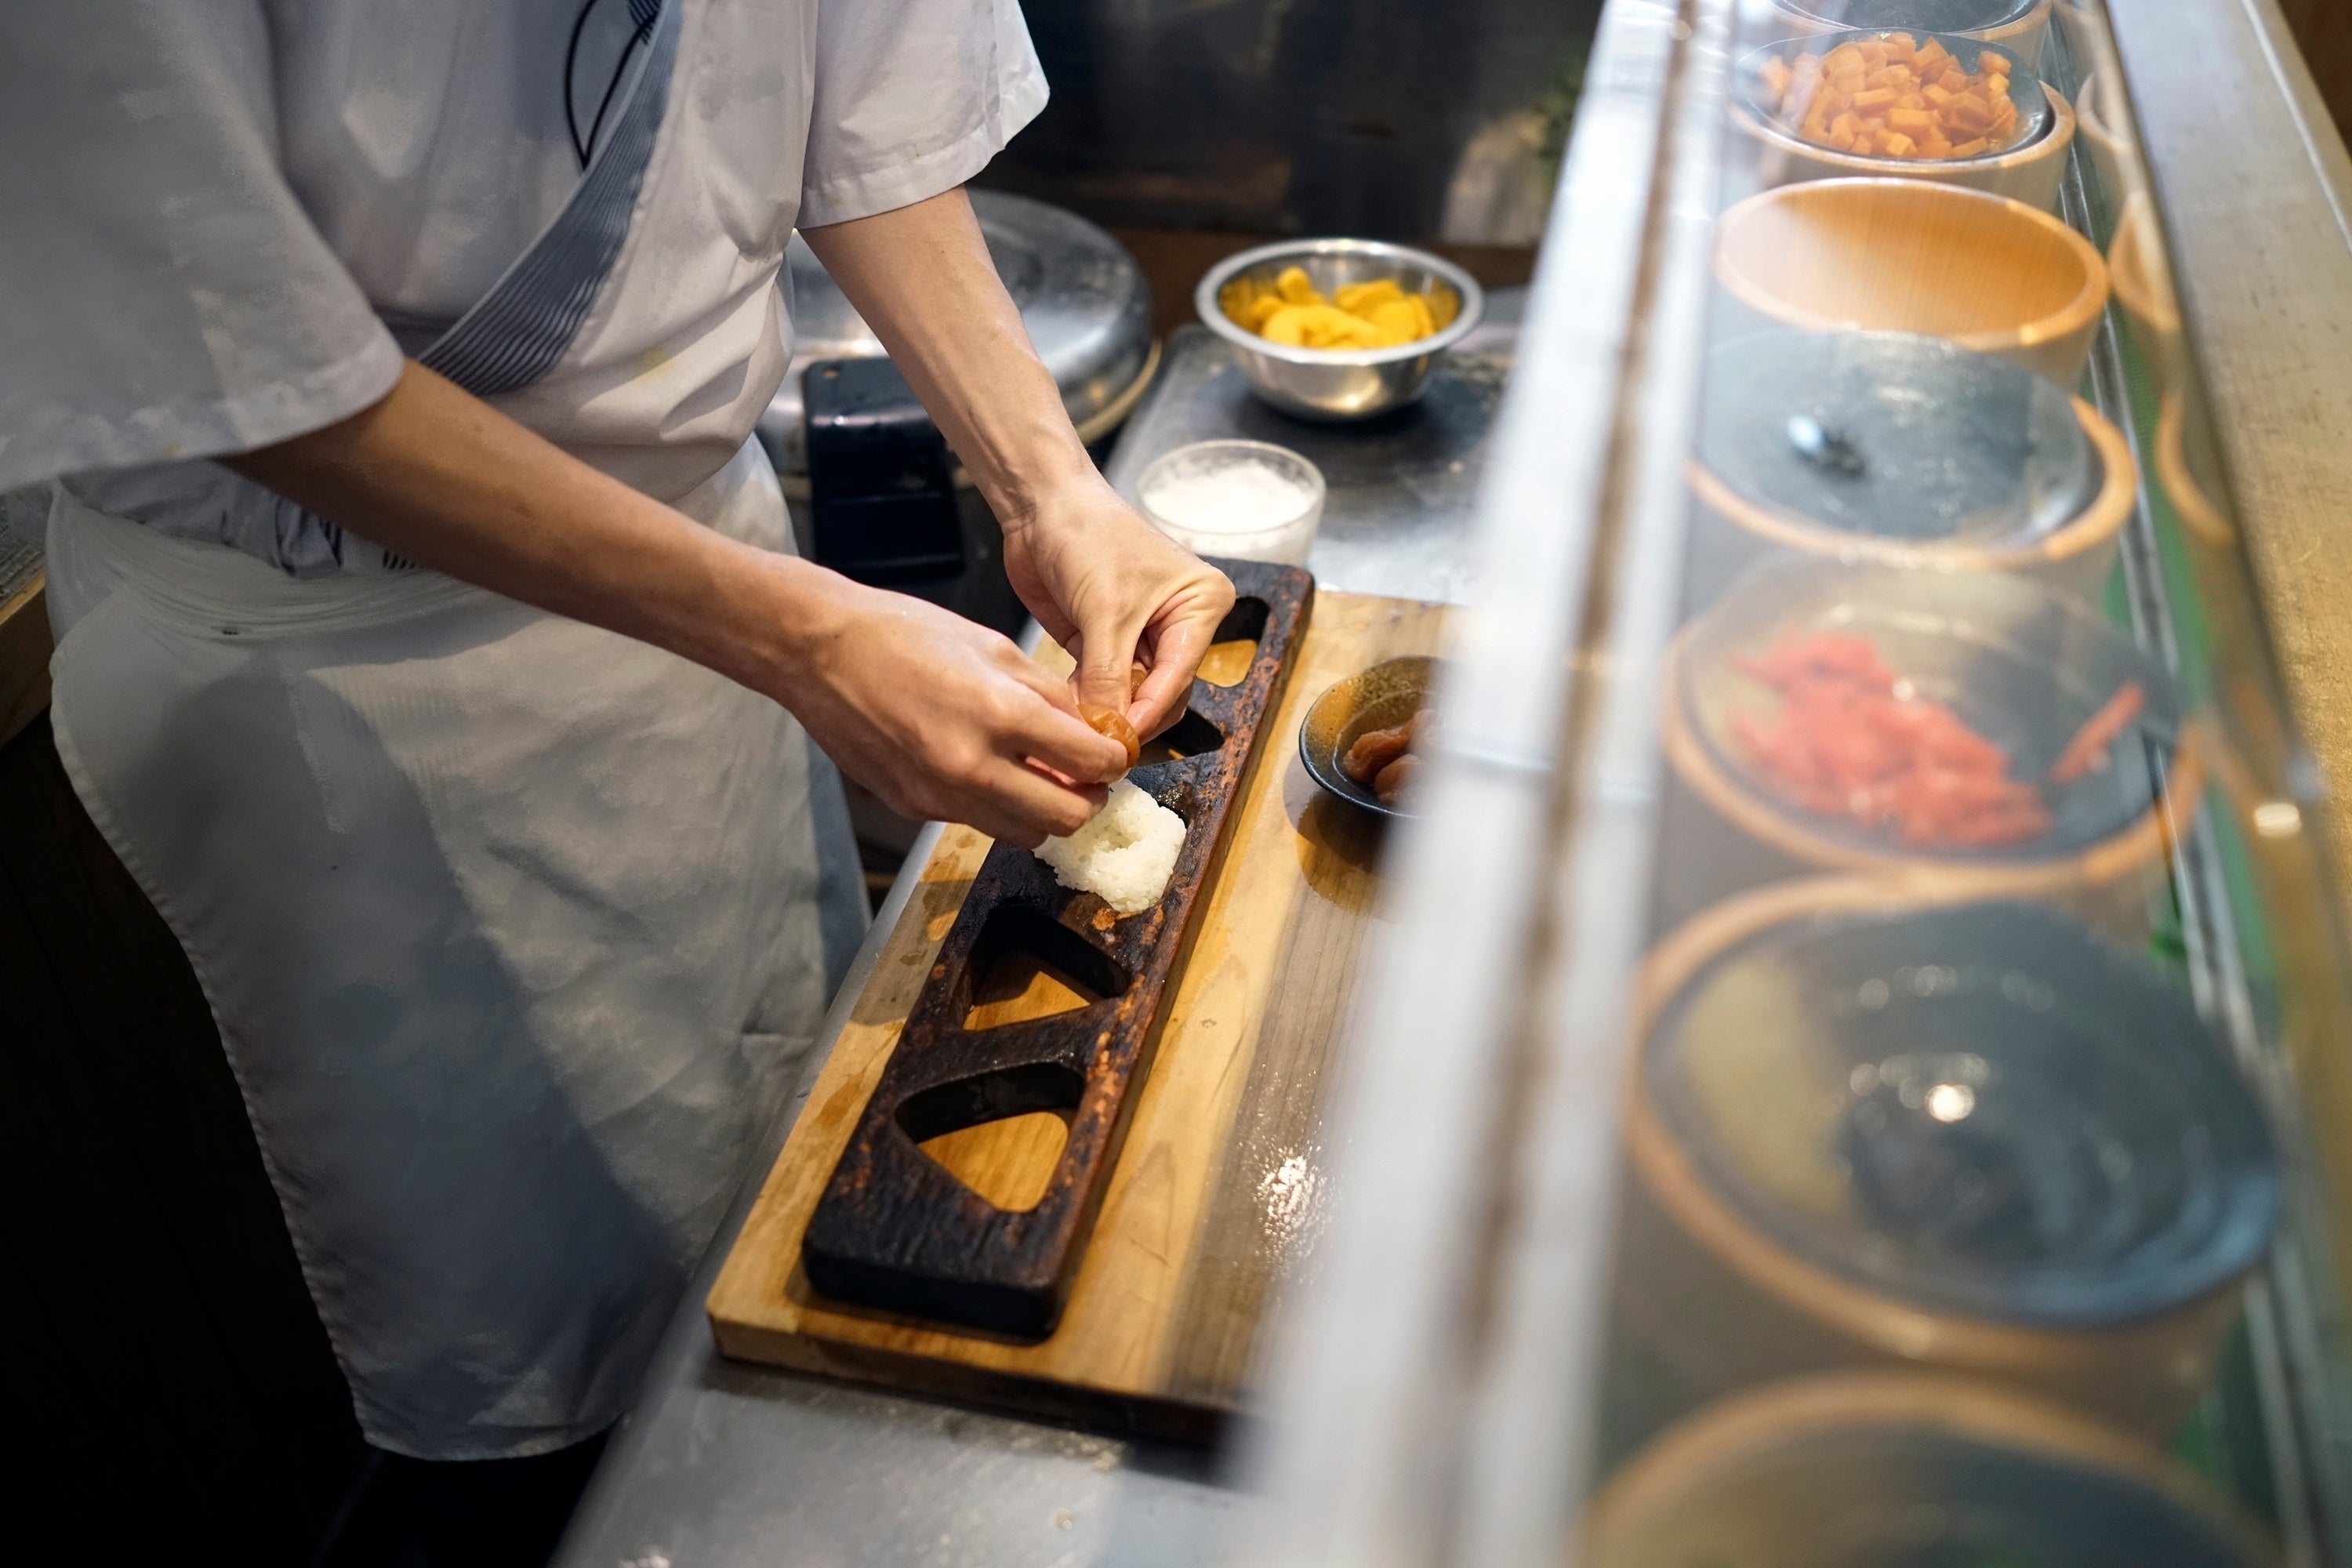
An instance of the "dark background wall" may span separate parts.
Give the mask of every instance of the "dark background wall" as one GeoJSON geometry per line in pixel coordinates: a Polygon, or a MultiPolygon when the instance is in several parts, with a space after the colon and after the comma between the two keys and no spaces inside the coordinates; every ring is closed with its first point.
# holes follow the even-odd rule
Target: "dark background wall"
{"type": "Polygon", "coordinates": [[[1508,116],[1542,115],[1555,166],[1601,0],[1024,0],[1024,11],[1053,90],[1052,104],[991,169],[983,183],[1060,203],[1106,225],[1207,228],[1270,235],[1342,234],[1407,240],[1439,237],[1448,187],[1471,141],[1508,116]]]}
{"type": "Polygon", "coordinates": [[[76,1561],[309,1563],[368,1458],[342,1382],[315,1314],[206,1005],[175,940],[98,834],[67,784],[44,714],[0,748],[0,1216],[12,1357],[7,1381],[17,1521],[69,1539],[76,1561]]]}
{"type": "Polygon", "coordinates": [[[2281,7],[2294,33],[2340,133],[2352,139],[2352,0],[2281,0],[2281,7]]]}

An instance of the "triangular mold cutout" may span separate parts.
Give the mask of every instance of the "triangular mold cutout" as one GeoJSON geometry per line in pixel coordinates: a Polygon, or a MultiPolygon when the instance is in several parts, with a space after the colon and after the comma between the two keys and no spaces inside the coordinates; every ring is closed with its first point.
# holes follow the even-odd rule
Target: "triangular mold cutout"
{"type": "Polygon", "coordinates": [[[1267,602],[1254,597],[1238,600],[1217,630],[1197,669],[1198,679],[1213,686],[1229,688],[1239,684],[1247,675],[1256,658],[1258,645],[1271,614],[1267,602]]]}
{"type": "Polygon", "coordinates": [[[1006,1212],[1022,1213],[1034,1209],[1050,1189],[1053,1174],[1068,1139],[1067,1112],[1042,1110],[1022,1113],[943,1133],[919,1144],[919,1149],[988,1203],[1006,1212]]]}
{"type": "Polygon", "coordinates": [[[966,1029],[981,1030],[1076,1011],[1101,1000],[1101,994],[1084,981],[1029,951],[1013,950],[1001,952],[975,975],[971,996],[963,1025],[966,1029]]]}
{"type": "Polygon", "coordinates": [[[1225,738],[1223,730],[1193,710],[1188,709],[1174,725],[1142,743],[1138,767],[1208,753],[1221,749],[1225,738]]]}
{"type": "Polygon", "coordinates": [[[1016,1213],[1034,1209],[1050,1189],[1052,1175],[1066,1143],[1069,1121],[1085,1091],[1086,1079],[1060,1062],[1040,1061],[997,1068],[928,1089],[912,1095],[897,1109],[896,1121],[909,1139],[946,1172],[997,1208],[1016,1213]]]}
{"type": "Polygon", "coordinates": [[[1087,939],[1063,926],[1038,908],[1009,903],[990,912],[968,963],[963,1028],[977,1031],[1049,1017],[1089,1005],[1124,992],[1131,982],[1126,971],[1087,939]]]}

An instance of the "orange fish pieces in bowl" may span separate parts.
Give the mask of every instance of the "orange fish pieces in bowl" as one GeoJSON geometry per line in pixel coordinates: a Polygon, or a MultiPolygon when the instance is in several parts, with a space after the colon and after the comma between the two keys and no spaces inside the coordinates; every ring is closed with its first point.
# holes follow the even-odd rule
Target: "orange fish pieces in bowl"
{"type": "Polygon", "coordinates": [[[1809,143],[1857,155],[1907,160],[1962,159],[2009,150],[2027,138],[2031,123],[2012,95],[2013,63],[2000,49],[1981,47],[1972,68],[1938,38],[1896,32],[1840,43],[1824,54],[1801,52],[1766,59],[1760,68],[1763,107],[1809,143]]]}

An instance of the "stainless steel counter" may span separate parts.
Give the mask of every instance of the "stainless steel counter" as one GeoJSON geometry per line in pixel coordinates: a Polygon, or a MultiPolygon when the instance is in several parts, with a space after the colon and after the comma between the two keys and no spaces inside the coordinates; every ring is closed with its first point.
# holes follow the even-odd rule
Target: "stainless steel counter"
{"type": "Polygon", "coordinates": [[[1191,325],[1171,334],[1159,381],[1137,410],[1107,470],[1107,478],[1131,501],[1143,468],[1171,449],[1201,439],[1241,437],[1287,447],[1317,464],[1327,482],[1326,508],[1308,563],[1321,584],[1344,591],[1456,603],[1471,597],[1468,538],[1491,433],[1515,348],[1526,290],[1507,288],[1490,296],[1488,317],[1434,372],[1423,398],[1412,406],[1359,426],[1317,425],[1297,420],[1260,403],[1249,390],[1235,351],[1203,328],[1191,325]]]}
{"type": "MultiPolygon", "coordinates": [[[[636,1407],[618,1429],[556,1561],[566,1568],[785,1568],[796,1564],[1005,1568],[1095,1563],[1139,1568],[1213,1562],[1243,1498],[1218,1483],[1216,1457],[1198,1450],[1099,1437],[841,1386],[720,1358],[714,1350],[701,1303],[753,1196],[746,1187],[673,1323],[636,1407]]],[[[1129,489],[1145,460],[1181,442],[1226,435],[1274,440],[1308,451],[1325,470],[1332,491],[1313,567],[1331,587],[1433,599],[1466,591],[1469,523],[1486,445],[1516,337],[1517,290],[1504,290],[1469,352],[1437,375],[1428,404],[1358,430],[1303,426],[1258,406],[1219,361],[1218,341],[1204,331],[1178,332],[1160,381],[1115,451],[1108,474],[1129,489]]],[[[817,1056],[830,1046],[939,831],[924,831],[845,985],[817,1056]]],[[[797,1099],[752,1167],[763,1178],[800,1104],[797,1099]]]]}
{"type": "MultiPolygon", "coordinates": [[[[619,1426],[555,1562],[569,1568],[712,1568],[738,1564],[979,1568],[1110,1563],[1150,1568],[1205,1562],[1238,1497],[1214,1484],[1211,1457],[1193,1449],[1123,1442],[857,1390],[724,1359],[715,1352],[701,1303],[801,1101],[779,1122],[670,1328],[635,1407],[619,1426]]],[[[824,1036],[829,1047],[939,833],[935,826],[922,834],[845,984],[824,1036]]]]}

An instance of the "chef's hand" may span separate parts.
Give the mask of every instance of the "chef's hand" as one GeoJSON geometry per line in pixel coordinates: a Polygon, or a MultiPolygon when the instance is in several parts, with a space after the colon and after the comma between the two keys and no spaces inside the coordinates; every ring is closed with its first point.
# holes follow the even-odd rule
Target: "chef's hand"
{"type": "Polygon", "coordinates": [[[985,239],[963,191],[957,189],[890,212],[803,231],[819,258],[890,353],[1004,526],[1007,575],[1045,630],[1078,658],[1078,700],[1123,712],[1139,735],[1155,733],[1181,716],[1195,668],[1234,598],[1225,578],[1145,524],[1105,483],[1072,426],[1059,388],[1030,344],[1021,316],[995,271],[985,239]],[[1146,682],[1129,698],[1130,663],[1139,656],[1150,668],[1146,682]]]}
{"type": "Polygon", "coordinates": [[[429,370],[412,363],[380,402],[334,425],[226,460],[241,472],[412,561],[532,605],[667,648],[767,695],[793,711],[843,769],[908,816],[960,820],[1023,847],[1084,825],[1105,797],[1098,782],[1124,772],[1127,751],[1084,723],[1067,683],[1046,676],[1003,637],[918,600],[862,586],[811,563],[731,539],[583,464],[429,370]]]}
{"type": "Polygon", "coordinates": [[[1079,701],[1124,711],[1139,735],[1154,735],[1182,715],[1196,668],[1235,598],[1229,579],[1143,521],[1089,467],[1084,476],[1045,493],[1034,509],[1004,521],[1004,562],[1011,584],[1041,625],[1077,662],[1073,682],[1079,701]],[[1147,679],[1129,695],[1130,668],[1139,660],[1148,668],[1147,679]]]}
{"type": "Polygon", "coordinates": [[[1125,772],[1126,749],[1080,721],[1068,685],[1045,674],[1008,638],[916,598],[867,588],[829,574],[803,574],[800,583],[822,588],[824,605],[803,619],[775,692],[842,769],[907,817],[965,822],[1002,841],[1032,849],[1048,835],[1069,835],[1101,807],[1107,791],[1097,783],[1125,772]]]}

